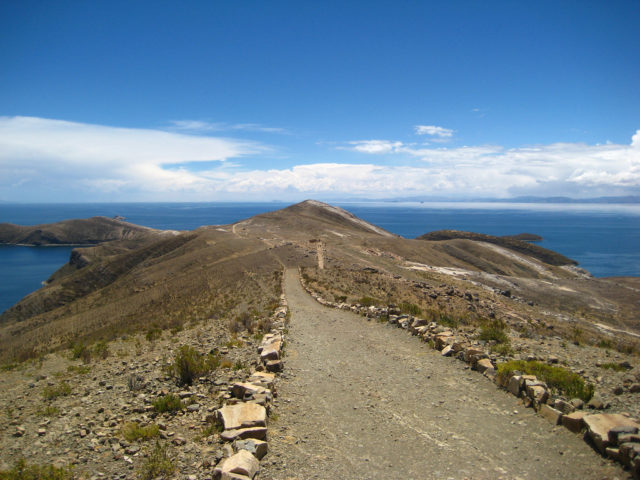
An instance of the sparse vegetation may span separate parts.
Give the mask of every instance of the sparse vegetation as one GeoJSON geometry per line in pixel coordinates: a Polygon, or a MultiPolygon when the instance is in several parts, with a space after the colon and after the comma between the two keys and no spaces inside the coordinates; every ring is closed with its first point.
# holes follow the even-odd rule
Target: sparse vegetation
{"type": "Polygon", "coordinates": [[[508,378],[515,370],[524,373],[522,374],[534,375],[539,379],[545,382],[550,388],[554,389],[570,398],[579,398],[585,401],[589,401],[593,395],[594,391],[593,385],[587,384],[581,376],[563,367],[548,365],[542,362],[534,361],[513,360],[505,363],[498,364],[498,376],[501,378],[508,378]]]}
{"type": "Polygon", "coordinates": [[[400,309],[403,313],[415,316],[421,315],[422,311],[420,307],[418,305],[408,302],[402,302],[399,306],[400,309]]]}
{"type": "Polygon", "coordinates": [[[617,372],[622,372],[627,371],[627,367],[618,363],[610,362],[609,363],[599,364],[600,368],[606,369],[613,370],[617,372]]]}
{"type": "Polygon", "coordinates": [[[158,478],[165,478],[172,474],[175,470],[175,465],[169,453],[168,448],[165,444],[156,441],[154,447],[152,448],[144,462],[140,468],[140,478],[143,480],[152,480],[158,478]]]}
{"type": "Polygon", "coordinates": [[[0,471],[0,480],[70,480],[75,478],[71,468],[63,467],[60,468],[52,465],[28,465],[24,459],[20,459],[16,463],[9,471],[0,471]]]}
{"type": "Polygon", "coordinates": [[[376,299],[369,296],[364,296],[357,300],[357,303],[361,304],[361,305],[366,307],[370,306],[374,306],[382,302],[376,299]]]}
{"type": "Polygon", "coordinates": [[[107,343],[103,341],[100,341],[93,345],[93,353],[97,358],[106,359],[109,355],[110,354],[109,347],[107,343]]]}
{"type": "Polygon", "coordinates": [[[481,329],[478,335],[478,339],[484,341],[489,342],[493,342],[496,344],[509,344],[509,338],[506,332],[506,325],[499,321],[494,320],[488,324],[481,327],[481,329]]]}
{"type": "Polygon", "coordinates": [[[66,368],[68,372],[83,375],[87,374],[91,371],[91,367],[87,365],[70,365],[66,368]]]}
{"type": "Polygon", "coordinates": [[[61,382],[57,385],[53,386],[46,386],[42,393],[44,399],[50,401],[62,396],[66,396],[70,395],[72,390],[70,385],[65,382],[61,382]]]}
{"type": "Polygon", "coordinates": [[[55,417],[59,415],[60,414],[60,410],[57,406],[47,405],[37,410],[37,415],[45,417],[55,417]]]}
{"type": "Polygon", "coordinates": [[[220,364],[220,360],[218,356],[210,354],[206,355],[201,354],[191,346],[187,345],[183,345],[177,352],[173,363],[168,366],[168,371],[173,377],[179,385],[191,385],[194,379],[216,369],[220,364]]]}
{"type": "Polygon", "coordinates": [[[121,432],[123,436],[127,441],[131,442],[140,440],[145,441],[157,437],[159,434],[159,429],[158,425],[152,424],[142,426],[136,422],[129,422],[124,425],[121,432]]]}
{"type": "Polygon", "coordinates": [[[156,398],[152,403],[155,411],[159,413],[166,413],[164,412],[174,413],[181,410],[185,408],[185,407],[181,400],[177,395],[173,394],[169,394],[156,398]]]}
{"type": "Polygon", "coordinates": [[[85,363],[89,363],[91,360],[91,351],[89,347],[83,342],[77,342],[71,345],[71,359],[81,359],[85,363]]]}

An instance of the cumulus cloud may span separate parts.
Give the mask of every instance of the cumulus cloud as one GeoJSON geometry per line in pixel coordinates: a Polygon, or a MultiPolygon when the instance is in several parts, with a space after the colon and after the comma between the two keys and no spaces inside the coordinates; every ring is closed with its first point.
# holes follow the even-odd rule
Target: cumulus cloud
{"type": "Polygon", "coordinates": [[[454,132],[452,129],[450,129],[438,126],[428,125],[418,125],[414,127],[416,135],[427,135],[447,139],[452,137],[454,132]]]}
{"type": "Polygon", "coordinates": [[[242,169],[242,159],[250,154],[254,160],[271,153],[263,144],[241,140],[158,130],[120,128],[28,117],[0,117],[0,198],[6,200],[54,201],[69,200],[140,200],[293,199],[312,196],[384,198],[415,195],[432,195],[446,197],[506,197],[516,195],[568,195],[577,196],[640,194],[640,130],[633,135],[630,144],[589,145],[580,143],[560,143],[509,148],[496,145],[433,148],[397,141],[378,139],[346,142],[336,147],[341,150],[342,162],[291,162],[282,167],[242,169]],[[384,155],[384,166],[374,160],[364,164],[349,163],[349,151],[375,159],[384,155]]]}

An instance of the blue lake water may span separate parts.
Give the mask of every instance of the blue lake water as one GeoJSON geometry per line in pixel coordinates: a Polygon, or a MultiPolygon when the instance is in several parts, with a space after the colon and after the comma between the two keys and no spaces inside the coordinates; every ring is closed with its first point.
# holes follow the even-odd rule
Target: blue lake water
{"type": "MultiPolygon", "coordinates": [[[[506,235],[526,232],[541,235],[544,239],[539,245],[559,252],[578,261],[582,267],[599,277],[614,276],[640,276],[640,205],[525,204],[405,203],[336,203],[362,218],[406,238],[413,238],[429,231],[444,229],[464,230],[495,235],[506,235]]],[[[257,214],[282,208],[288,204],[274,203],[172,203],[84,204],[0,204],[0,223],[7,222],[25,225],[56,222],[64,219],[122,215],[130,222],[160,229],[191,230],[203,225],[228,224],[257,214]]],[[[67,247],[28,247],[0,246],[0,313],[24,296],[40,287],[41,283],[68,260],[71,248],[67,247]]]]}

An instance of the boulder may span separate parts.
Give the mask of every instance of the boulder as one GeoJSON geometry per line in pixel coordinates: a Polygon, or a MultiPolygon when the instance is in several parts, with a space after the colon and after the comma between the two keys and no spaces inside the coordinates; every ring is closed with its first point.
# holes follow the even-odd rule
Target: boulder
{"type": "Polygon", "coordinates": [[[214,476],[218,478],[239,478],[228,475],[233,474],[243,476],[252,480],[259,470],[259,463],[256,457],[246,450],[240,450],[232,456],[221,461],[214,471],[214,476]]]}
{"type": "Polygon", "coordinates": [[[226,430],[255,427],[262,427],[266,426],[266,421],[267,415],[265,407],[254,403],[249,402],[247,403],[240,403],[233,405],[226,405],[217,411],[218,418],[226,430]]]}
{"type": "Polygon", "coordinates": [[[230,392],[234,398],[242,399],[246,396],[253,396],[253,395],[266,393],[268,390],[264,387],[250,383],[240,382],[235,382],[230,388],[230,392]]]}
{"type": "Polygon", "coordinates": [[[508,383],[506,389],[515,396],[519,398],[523,383],[522,376],[518,375],[515,375],[510,378],[508,383]]]}
{"type": "Polygon", "coordinates": [[[489,370],[494,368],[492,363],[490,359],[486,358],[482,358],[484,359],[479,359],[475,364],[474,368],[481,373],[484,373],[489,370]]]}
{"type": "Polygon", "coordinates": [[[540,405],[539,414],[548,420],[554,425],[559,425],[563,416],[562,412],[545,404],[540,405]]]}
{"type": "Polygon", "coordinates": [[[584,425],[583,419],[587,414],[581,411],[577,411],[572,413],[568,414],[562,416],[561,421],[562,425],[569,430],[575,433],[579,433],[583,429],[584,425]]]}
{"type": "Polygon", "coordinates": [[[621,414],[593,414],[584,416],[583,420],[587,428],[587,434],[601,453],[604,454],[607,447],[612,445],[609,434],[613,431],[617,438],[616,431],[626,431],[635,429],[637,433],[639,425],[631,419],[621,414]],[[625,427],[620,429],[617,427],[625,427]]]}

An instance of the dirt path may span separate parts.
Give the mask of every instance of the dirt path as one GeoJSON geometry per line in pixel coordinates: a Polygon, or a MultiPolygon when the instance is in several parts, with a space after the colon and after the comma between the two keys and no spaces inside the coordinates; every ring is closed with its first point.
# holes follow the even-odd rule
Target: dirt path
{"type": "Polygon", "coordinates": [[[465,368],[462,363],[441,356],[400,329],[370,322],[351,313],[322,307],[304,292],[299,283],[297,271],[288,269],[285,276],[285,291],[292,315],[286,350],[286,370],[279,384],[278,419],[270,424],[269,456],[260,475],[260,479],[499,479],[579,479],[628,478],[622,470],[599,457],[577,436],[538,417],[480,375],[465,368]]]}

